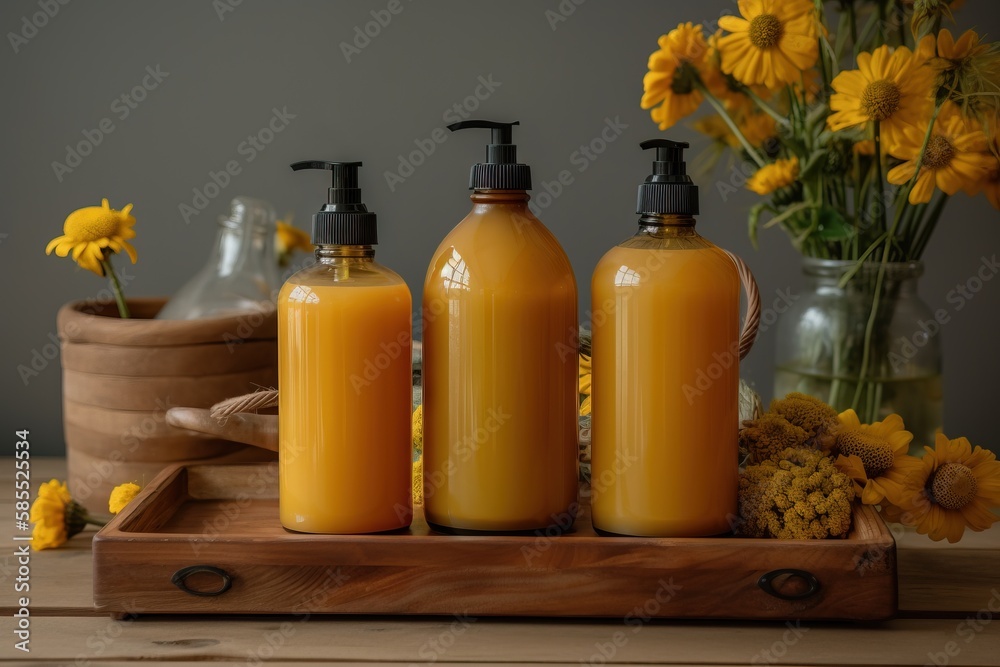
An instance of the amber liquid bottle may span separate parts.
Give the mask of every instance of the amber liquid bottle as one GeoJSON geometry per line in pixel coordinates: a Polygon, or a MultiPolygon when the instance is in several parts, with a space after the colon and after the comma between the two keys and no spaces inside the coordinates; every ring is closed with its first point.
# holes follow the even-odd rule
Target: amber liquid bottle
{"type": "Polygon", "coordinates": [[[468,120],[449,127],[453,130],[482,126],[494,131],[486,162],[473,166],[471,182],[473,210],[441,243],[430,264],[423,289],[424,509],[427,521],[435,528],[453,532],[476,531],[503,532],[532,531],[554,525],[567,527],[572,523],[578,487],[578,413],[577,288],[569,260],[552,233],[528,210],[529,167],[516,162],[516,148],[511,142],[511,124],[468,120]]]}
{"type": "Polygon", "coordinates": [[[697,233],[693,216],[698,213],[697,189],[685,173],[681,150],[688,145],[656,139],[641,146],[658,150],[653,173],[639,189],[639,232],[610,250],[599,263],[592,278],[593,311],[603,315],[593,323],[592,432],[592,504],[594,528],[605,533],[644,536],[697,537],[728,532],[737,510],[739,339],[740,278],[733,258],[697,233]]]}
{"type": "Polygon", "coordinates": [[[360,163],[300,162],[291,167],[332,169],[334,186],[329,191],[328,203],[313,218],[313,242],[317,245],[316,263],[292,275],[280,290],[278,301],[279,397],[279,489],[280,521],[285,528],[301,532],[346,534],[388,531],[407,527],[412,519],[411,445],[412,372],[411,367],[411,295],[401,276],[374,261],[377,217],[362,204],[357,171],[360,163]]]}

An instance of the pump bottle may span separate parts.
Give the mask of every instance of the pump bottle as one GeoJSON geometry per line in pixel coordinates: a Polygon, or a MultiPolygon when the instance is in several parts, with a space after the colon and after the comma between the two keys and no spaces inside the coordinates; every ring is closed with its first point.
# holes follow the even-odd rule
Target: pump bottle
{"type": "Polygon", "coordinates": [[[453,131],[476,127],[492,131],[485,161],[471,167],[472,210],[443,240],[430,263],[423,290],[424,510],[428,522],[438,530],[504,532],[533,531],[555,525],[567,530],[574,520],[578,483],[578,401],[577,288],[569,260],[553,234],[529,211],[530,167],[517,161],[517,149],[512,140],[512,123],[470,120],[448,126],[453,131]]]}
{"type": "Polygon", "coordinates": [[[737,507],[739,359],[750,349],[757,327],[751,322],[741,339],[739,316],[741,276],[748,280],[751,312],[756,288],[744,263],[711,243],[696,232],[694,216],[699,213],[698,190],[684,170],[683,149],[689,145],[662,139],[643,142],[640,147],[657,151],[652,173],[640,187],[638,199],[639,228],[635,235],[612,248],[598,263],[592,279],[593,312],[604,315],[593,322],[592,419],[592,512],[594,528],[603,533],[643,536],[697,537],[729,532],[737,507]]]}
{"type": "Polygon", "coordinates": [[[279,475],[280,521],[286,529],[311,533],[363,533],[387,531],[407,527],[412,518],[411,481],[411,295],[401,276],[374,261],[374,246],[377,242],[376,217],[362,202],[357,173],[361,163],[310,161],[291,164],[292,169],[329,169],[333,177],[326,204],[313,217],[312,240],[316,247],[316,263],[290,276],[278,296],[279,398],[279,475]]]}

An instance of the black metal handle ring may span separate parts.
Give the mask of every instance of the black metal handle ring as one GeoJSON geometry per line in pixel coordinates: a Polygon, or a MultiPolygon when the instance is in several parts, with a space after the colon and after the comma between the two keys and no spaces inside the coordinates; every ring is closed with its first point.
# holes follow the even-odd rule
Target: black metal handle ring
{"type": "Polygon", "coordinates": [[[174,573],[171,580],[173,584],[183,591],[196,596],[207,597],[212,597],[221,595],[230,589],[232,585],[232,578],[225,570],[213,566],[203,565],[195,565],[183,568],[174,573]],[[221,583],[220,587],[214,590],[204,591],[192,589],[186,583],[186,578],[195,573],[206,573],[215,574],[221,577],[221,583]]]}
{"type": "Polygon", "coordinates": [[[761,576],[757,582],[759,587],[769,594],[780,599],[787,600],[800,600],[812,596],[820,590],[821,586],[817,578],[809,572],[804,570],[791,568],[785,568],[771,571],[761,576]],[[774,588],[775,580],[784,575],[789,575],[789,577],[796,577],[805,581],[808,585],[807,589],[803,592],[795,594],[788,594],[780,592],[774,588]]]}

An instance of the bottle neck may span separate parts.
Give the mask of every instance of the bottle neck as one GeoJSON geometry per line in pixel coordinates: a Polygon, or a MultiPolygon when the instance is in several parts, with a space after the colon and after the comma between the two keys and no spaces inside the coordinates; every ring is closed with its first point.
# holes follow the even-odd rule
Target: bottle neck
{"type": "Polygon", "coordinates": [[[471,201],[477,205],[495,205],[518,206],[526,207],[530,197],[525,190],[480,190],[476,189],[470,197],[471,201]]]}
{"type": "Polygon", "coordinates": [[[210,264],[213,268],[216,276],[223,277],[242,272],[250,274],[259,274],[267,278],[269,284],[276,283],[271,265],[274,257],[273,236],[263,229],[249,229],[245,226],[232,226],[222,223],[217,238],[215,248],[210,264]]]}
{"type": "Polygon", "coordinates": [[[315,252],[315,256],[318,263],[327,264],[341,263],[346,261],[354,263],[367,262],[373,262],[375,254],[374,247],[370,245],[317,245],[315,252]]]}
{"type": "Polygon", "coordinates": [[[639,229],[635,235],[640,236],[649,236],[659,238],[694,236],[699,236],[695,228],[695,219],[689,215],[667,214],[648,214],[642,214],[639,220],[639,229]]]}

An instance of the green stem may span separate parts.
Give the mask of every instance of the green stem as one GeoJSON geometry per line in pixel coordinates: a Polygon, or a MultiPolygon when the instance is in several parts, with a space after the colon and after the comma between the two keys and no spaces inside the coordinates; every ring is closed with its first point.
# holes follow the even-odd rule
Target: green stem
{"type": "Polygon", "coordinates": [[[82,518],[89,524],[100,526],[103,526],[110,522],[113,517],[105,515],[85,513],[82,518]]]}
{"type": "Polygon", "coordinates": [[[858,40],[857,26],[855,9],[853,0],[847,3],[848,12],[850,19],[850,32],[852,44],[852,50],[854,50],[856,55],[856,47],[858,40]]]}
{"type": "MultiPolygon", "coordinates": [[[[883,250],[875,285],[873,292],[873,299],[871,309],[865,331],[862,358],[856,390],[852,405],[857,407],[868,376],[868,370],[871,354],[872,339],[877,318],[882,288],[892,246],[892,241],[897,228],[901,220],[904,207],[898,207],[895,213],[891,229],[886,234],[883,243],[883,250]]],[[[876,121],[875,131],[876,141],[876,153],[879,149],[878,136],[878,125],[876,121]]]]}
{"type": "Polygon", "coordinates": [[[112,266],[109,257],[105,256],[101,261],[103,267],[106,274],[110,279],[121,319],[126,319],[130,318],[130,313],[124,295],[123,290],[117,275],[112,266]]]}
{"type": "MultiPolygon", "coordinates": [[[[772,227],[777,224],[782,222],[791,216],[800,211],[810,207],[812,203],[804,201],[791,205],[780,214],[767,221],[762,227],[766,229],[772,227]]],[[[798,231],[793,228],[788,228],[789,232],[793,232],[798,231]]]]}
{"type": "Polygon", "coordinates": [[[880,123],[877,119],[874,123],[874,150],[873,163],[875,186],[875,196],[880,198],[877,207],[879,214],[880,230],[884,232],[886,228],[885,203],[881,199],[883,188],[881,156],[882,155],[881,148],[880,123]]]}
{"type": "Polygon", "coordinates": [[[911,258],[917,260],[921,257],[930,239],[949,196],[942,192],[938,198],[930,212],[926,217],[923,224],[916,236],[915,250],[914,248],[911,258]]]}
{"type": "Polygon", "coordinates": [[[925,204],[910,205],[908,202],[908,188],[900,188],[897,200],[897,205],[906,207],[899,231],[899,238],[907,242],[907,247],[903,257],[907,258],[912,257],[915,246],[915,241],[916,237],[920,232],[924,211],[927,205],[925,204]]]}
{"type": "Polygon", "coordinates": [[[905,19],[905,13],[902,6],[900,4],[896,9],[898,20],[898,34],[900,42],[900,46],[907,46],[907,22],[905,19]]]}
{"type": "Polygon", "coordinates": [[[789,118],[779,113],[757,95],[749,86],[745,86],[742,91],[755,102],[754,103],[763,111],[773,118],[778,124],[785,126],[790,126],[789,118]]]}
{"type": "Polygon", "coordinates": [[[699,81],[696,85],[716,111],[722,117],[724,121],[740,142],[744,149],[753,160],[757,163],[758,167],[763,167],[766,163],[745,137],[719,100],[699,81]]]}
{"type": "Polygon", "coordinates": [[[885,0],[877,0],[878,24],[878,29],[877,36],[881,35],[881,43],[874,45],[879,46],[888,42],[888,35],[885,29],[887,23],[886,8],[886,4],[885,0]]]}

